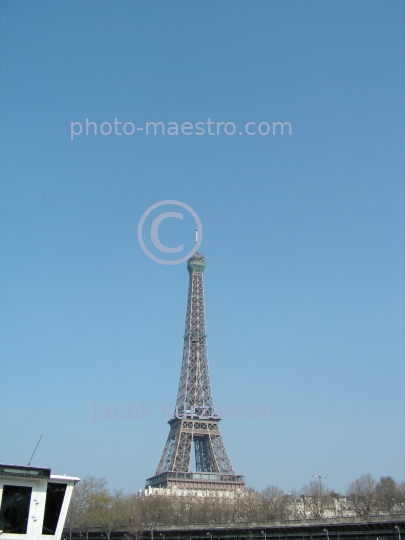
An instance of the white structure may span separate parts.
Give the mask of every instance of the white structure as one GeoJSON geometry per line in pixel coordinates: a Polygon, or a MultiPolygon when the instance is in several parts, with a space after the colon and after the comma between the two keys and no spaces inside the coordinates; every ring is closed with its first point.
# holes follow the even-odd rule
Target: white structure
{"type": "Polygon", "coordinates": [[[52,475],[50,469],[25,466],[5,465],[0,463],[0,540],[60,540],[73,489],[80,478],[52,475]]]}
{"type": "Polygon", "coordinates": [[[212,497],[219,498],[236,499],[239,497],[246,497],[247,493],[241,489],[231,490],[186,489],[175,486],[167,488],[158,488],[149,486],[144,491],[140,491],[139,495],[144,496],[158,495],[163,496],[192,497],[212,497]]]}
{"type": "MultiPolygon", "coordinates": [[[[337,497],[331,497],[321,505],[322,507],[322,517],[326,518],[343,517],[355,517],[355,513],[346,497],[339,496],[337,497]]],[[[290,514],[296,519],[306,519],[314,517],[314,502],[311,497],[307,496],[305,497],[302,496],[298,497],[289,497],[288,499],[287,508],[290,514]]],[[[320,504],[318,500],[316,504],[317,510],[320,504]]]]}

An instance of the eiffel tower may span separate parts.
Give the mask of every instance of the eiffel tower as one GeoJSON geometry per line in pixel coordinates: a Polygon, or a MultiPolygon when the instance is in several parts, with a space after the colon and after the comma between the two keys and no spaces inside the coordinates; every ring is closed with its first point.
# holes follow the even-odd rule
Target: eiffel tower
{"type": "Polygon", "coordinates": [[[236,475],[230,460],[219,429],[220,419],[215,410],[212,396],[207,353],[203,281],[203,272],[205,268],[205,257],[197,251],[188,261],[189,285],[182,365],[178,392],[174,415],[169,421],[170,429],[166,444],[155,475],[146,480],[146,488],[151,487],[170,488],[176,486],[181,489],[206,490],[222,490],[226,491],[244,488],[244,476],[236,475]],[[190,472],[190,463],[193,441],[194,443],[196,472],[190,472]]]}

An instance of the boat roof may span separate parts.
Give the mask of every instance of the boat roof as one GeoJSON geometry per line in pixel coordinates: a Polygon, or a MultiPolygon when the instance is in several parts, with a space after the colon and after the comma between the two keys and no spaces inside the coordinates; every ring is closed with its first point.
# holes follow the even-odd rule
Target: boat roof
{"type": "Polygon", "coordinates": [[[61,480],[77,482],[79,481],[79,478],[62,475],[52,475],[50,468],[37,467],[29,466],[13,465],[5,464],[0,464],[0,476],[14,477],[18,477],[36,479],[40,479],[61,480]]]}

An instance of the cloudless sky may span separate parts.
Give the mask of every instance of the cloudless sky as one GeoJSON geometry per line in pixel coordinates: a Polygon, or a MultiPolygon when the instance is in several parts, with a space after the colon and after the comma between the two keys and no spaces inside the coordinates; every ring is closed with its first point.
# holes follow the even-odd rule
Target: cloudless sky
{"type": "MultiPolygon", "coordinates": [[[[242,411],[238,419],[223,412],[221,431],[236,473],[245,475],[247,484],[260,490],[272,483],[288,491],[308,483],[315,474],[327,474],[327,487],[344,492],[351,481],[365,473],[405,480],[404,305],[404,3],[396,0],[288,1],[120,1],[18,2],[4,0],[0,2],[1,26],[1,325],[0,462],[26,464],[40,435],[44,435],[32,464],[51,467],[54,473],[107,478],[111,488],[137,491],[156,470],[169,430],[161,409],[176,400],[180,369],[188,284],[187,264],[163,265],[150,260],[138,245],[137,228],[142,214],[158,201],[178,200],[192,207],[204,225],[201,252],[206,256],[205,289],[209,357],[214,400],[224,411],[242,411]],[[86,118],[98,125],[116,120],[142,127],[147,122],[233,122],[237,129],[235,135],[151,135],[139,130],[132,136],[82,134],[71,139],[71,121],[85,125],[86,118]],[[245,123],[291,122],[292,135],[246,135],[245,123]],[[128,416],[128,407],[148,411],[136,419],[128,416]],[[110,409],[111,419],[100,416],[110,409]]],[[[184,245],[183,256],[193,245],[195,223],[189,214],[183,220],[167,219],[160,226],[160,239],[166,246],[184,245]]],[[[144,229],[147,236],[152,219],[162,211],[181,211],[169,205],[152,213],[144,229]]]]}

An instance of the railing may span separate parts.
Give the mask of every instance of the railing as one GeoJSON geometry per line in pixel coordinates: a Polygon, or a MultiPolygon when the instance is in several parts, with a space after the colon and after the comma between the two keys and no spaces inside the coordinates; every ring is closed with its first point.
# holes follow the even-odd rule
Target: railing
{"type": "MultiPolygon", "coordinates": [[[[364,517],[344,517],[322,518],[308,518],[304,520],[286,520],[268,521],[252,522],[254,521],[226,522],[210,523],[210,528],[236,528],[240,527],[245,528],[276,527],[290,527],[293,525],[301,525],[311,526],[321,524],[319,525],[348,524],[357,524],[377,522],[405,522],[405,514],[396,514],[394,515],[376,515],[364,517]]],[[[204,527],[207,528],[207,523],[196,523],[184,525],[169,525],[159,524],[158,528],[169,530],[174,529],[188,529],[204,527]]]]}
{"type": "MultiPolygon", "coordinates": [[[[183,525],[166,525],[162,522],[154,527],[156,532],[163,531],[179,530],[220,529],[265,528],[267,529],[271,528],[290,527],[293,525],[304,525],[308,526],[317,525],[350,524],[385,523],[383,522],[405,523],[405,514],[396,514],[394,515],[376,515],[365,517],[348,517],[326,518],[322,519],[318,518],[309,518],[305,520],[290,520],[276,521],[254,522],[238,522],[202,523],[198,523],[183,525]]],[[[103,527],[89,527],[86,532],[93,533],[103,533],[103,527]]],[[[127,526],[123,525],[114,527],[112,531],[119,532],[123,532],[127,530],[127,526]]],[[[73,527],[71,531],[75,536],[79,533],[83,533],[84,529],[73,527]]],[[[68,538],[71,530],[65,527],[63,535],[64,538],[68,538]]],[[[148,530],[147,524],[143,524],[143,530],[148,530]]]]}

